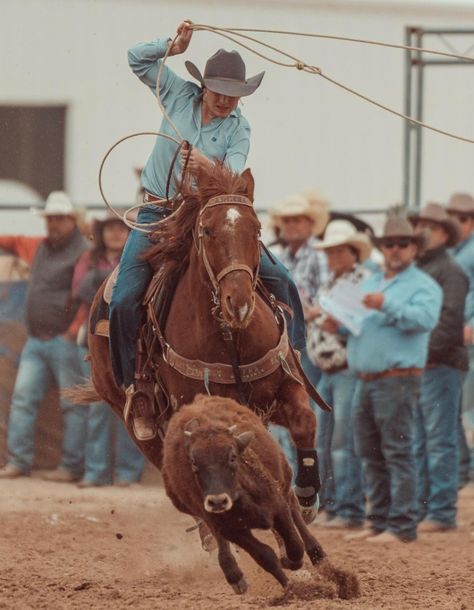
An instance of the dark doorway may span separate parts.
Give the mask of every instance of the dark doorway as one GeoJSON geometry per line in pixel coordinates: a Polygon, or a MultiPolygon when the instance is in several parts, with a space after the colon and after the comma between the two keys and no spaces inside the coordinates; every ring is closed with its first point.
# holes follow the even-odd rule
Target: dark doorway
{"type": "Polygon", "coordinates": [[[52,190],[64,190],[65,127],[67,106],[12,106],[0,105],[0,179],[16,180],[33,188],[45,199],[52,190]]]}

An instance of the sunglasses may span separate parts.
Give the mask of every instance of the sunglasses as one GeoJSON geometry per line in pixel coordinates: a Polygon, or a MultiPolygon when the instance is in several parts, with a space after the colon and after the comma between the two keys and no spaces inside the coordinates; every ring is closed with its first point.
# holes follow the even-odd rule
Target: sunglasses
{"type": "Polygon", "coordinates": [[[409,238],[399,238],[397,239],[388,239],[381,242],[381,246],[387,249],[392,249],[395,247],[399,247],[400,249],[404,249],[406,248],[414,242],[409,238]]]}
{"type": "Polygon", "coordinates": [[[459,222],[464,223],[468,222],[471,218],[470,216],[460,214],[449,212],[448,211],[448,215],[457,219],[459,222]]]}

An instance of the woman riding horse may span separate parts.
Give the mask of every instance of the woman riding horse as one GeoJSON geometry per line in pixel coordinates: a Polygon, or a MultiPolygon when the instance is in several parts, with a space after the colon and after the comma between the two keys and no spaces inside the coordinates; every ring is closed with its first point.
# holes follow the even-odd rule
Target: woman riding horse
{"type": "MultiPolygon", "coordinates": [[[[264,73],[246,79],[244,62],[236,51],[229,52],[220,49],[207,61],[203,77],[195,64],[186,61],[186,66],[191,75],[200,82],[200,86],[179,77],[161,61],[170,43],[169,39],[159,39],[153,42],[137,44],[129,52],[129,64],[136,75],[156,94],[157,80],[160,69],[159,97],[170,118],[176,125],[186,141],[192,145],[192,150],[182,147],[181,154],[188,170],[196,176],[211,169],[215,160],[222,162],[235,172],[241,172],[245,165],[250,143],[250,126],[237,107],[240,97],[252,94],[259,86],[264,73]]],[[[140,327],[144,318],[143,297],[152,276],[152,271],[148,263],[142,259],[143,252],[149,247],[150,241],[145,233],[133,229],[124,249],[110,307],[110,343],[113,371],[117,385],[127,392],[127,409],[130,413],[136,438],[143,441],[153,438],[155,432],[152,398],[135,389],[136,345],[140,327]]],[[[139,223],[156,223],[171,214],[167,201],[167,177],[176,152],[176,144],[159,137],[141,176],[141,181],[145,191],[144,202],[149,204],[142,208],[138,216],[139,223]]],[[[272,260],[263,251],[260,263],[260,278],[277,299],[290,306],[294,313],[288,329],[293,347],[299,350],[305,349],[305,335],[303,314],[296,287],[281,263],[272,260]]],[[[182,54],[187,48],[193,35],[189,23],[182,22],[177,29],[178,36],[169,50],[169,55],[182,54]]],[[[174,135],[172,125],[164,118],[160,128],[161,133],[174,135]]]]}

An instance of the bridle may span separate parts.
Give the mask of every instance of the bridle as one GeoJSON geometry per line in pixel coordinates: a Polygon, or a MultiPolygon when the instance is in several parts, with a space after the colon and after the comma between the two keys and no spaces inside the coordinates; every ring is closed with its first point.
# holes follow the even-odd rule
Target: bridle
{"type": "Polygon", "coordinates": [[[199,257],[201,256],[210,281],[213,287],[212,298],[215,305],[219,305],[220,291],[220,283],[223,278],[236,271],[244,271],[249,274],[252,281],[252,289],[255,294],[258,277],[260,262],[255,270],[251,269],[248,265],[241,263],[233,263],[227,266],[216,274],[211,266],[203,239],[204,235],[204,228],[202,222],[202,215],[210,208],[222,205],[240,205],[253,208],[252,202],[245,196],[230,194],[223,194],[209,199],[199,212],[198,238],[195,242],[199,257]]]}

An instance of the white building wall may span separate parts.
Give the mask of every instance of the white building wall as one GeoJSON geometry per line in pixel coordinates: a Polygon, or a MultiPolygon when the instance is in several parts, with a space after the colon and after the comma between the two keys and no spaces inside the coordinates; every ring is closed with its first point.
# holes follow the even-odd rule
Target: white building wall
{"type": "MultiPolygon", "coordinates": [[[[209,1],[151,0],[0,0],[0,39],[1,43],[0,104],[64,103],[68,105],[66,187],[78,203],[99,202],[97,179],[100,160],[110,145],[130,132],[158,130],[161,114],[154,98],[129,70],[126,53],[128,47],[139,41],[172,35],[181,19],[222,26],[282,29],[367,38],[403,44],[405,26],[474,28],[474,2],[463,2],[305,1],[259,0],[209,1]]],[[[258,207],[267,208],[288,194],[309,186],[318,188],[339,208],[387,206],[401,200],[402,184],[403,121],[366,104],[318,77],[276,66],[242,50],[250,74],[266,69],[266,75],[259,91],[244,101],[244,112],[253,128],[251,155],[248,162],[256,178],[258,207]]],[[[321,68],[327,74],[403,112],[404,90],[404,51],[325,40],[270,35],[264,39],[321,68]]],[[[425,121],[474,139],[474,66],[426,69],[425,121]]],[[[423,199],[444,201],[454,189],[474,192],[474,146],[425,132],[423,199]]],[[[122,145],[112,156],[105,172],[105,190],[115,203],[133,201],[136,185],[131,167],[144,164],[153,139],[145,137],[122,145]]],[[[197,32],[186,55],[171,58],[169,64],[184,76],[184,59],[191,58],[200,68],[217,48],[234,46],[215,34],[197,32]]],[[[446,50],[440,42],[433,42],[437,49],[446,50]]]]}

